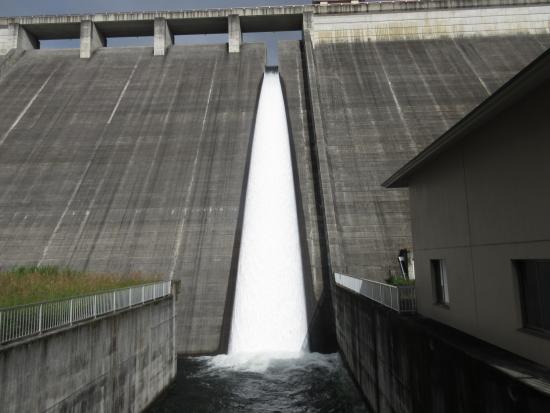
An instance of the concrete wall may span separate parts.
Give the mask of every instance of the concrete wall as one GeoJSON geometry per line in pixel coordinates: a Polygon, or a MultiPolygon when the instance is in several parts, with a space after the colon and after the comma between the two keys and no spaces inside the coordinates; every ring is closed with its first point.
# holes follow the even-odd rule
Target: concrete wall
{"type": "Polygon", "coordinates": [[[517,35],[511,36],[479,37],[448,39],[338,43],[321,43],[315,46],[308,55],[309,86],[312,91],[312,113],[317,113],[315,128],[324,218],[327,228],[331,270],[374,279],[385,279],[389,273],[399,271],[397,257],[400,248],[412,248],[408,195],[404,190],[385,190],[380,186],[392,173],[455,123],[541,53],[550,45],[550,35],[517,35]]]}
{"type": "Polygon", "coordinates": [[[431,320],[418,317],[403,316],[366,298],[339,287],[334,287],[337,335],[342,355],[367,400],[367,404],[373,412],[410,413],[460,413],[483,412],[516,413],[541,413],[550,411],[550,371],[526,360],[431,320]]]}
{"type": "Polygon", "coordinates": [[[58,332],[0,349],[0,404],[2,412],[9,413],[42,412],[139,412],[146,408],[175,378],[177,362],[174,343],[174,297],[83,324],[58,332]]]}
{"type": "Polygon", "coordinates": [[[550,221],[547,214],[550,209],[550,166],[546,156],[550,151],[550,143],[547,137],[550,123],[544,107],[550,88],[548,83],[473,133],[462,143],[414,175],[410,189],[414,243],[417,273],[417,292],[419,312],[494,344],[550,367],[550,346],[547,339],[521,331],[522,319],[518,285],[512,259],[550,259],[550,221]],[[444,259],[447,267],[451,308],[443,308],[434,304],[429,259],[444,259]]]}
{"type": "Polygon", "coordinates": [[[486,7],[471,4],[470,8],[452,8],[441,10],[422,10],[404,11],[397,13],[377,13],[326,15],[314,15],[312,36],[314,43],[325,43],[365,41],[428,39],[476,36],[502,36],[518,34],[541,34],[550,32],[550,6],[546,5],[486,7]]]}
{"type": "Polygon", "coordinates": [[[265,46],[244,44],[239,54],[228,54],[225,45],[173,46],[165,57],[153,56],[152,48],[99,48],[89,60],[80,60],[78,50],[32,50],[25,53],[0,81],[0,232],[0,267],[37,263],[65,266],[97,272],[134,272],[153,273],[182,280],[181,299],[178,303],[178,353],[207,353],[223,351],[224,335],[230,321],[227,297],[231,297],[230,280],[236,272],[240,229],[239,219],[244,199],[244,183],[257,100],[265,63],[265,46]]]}

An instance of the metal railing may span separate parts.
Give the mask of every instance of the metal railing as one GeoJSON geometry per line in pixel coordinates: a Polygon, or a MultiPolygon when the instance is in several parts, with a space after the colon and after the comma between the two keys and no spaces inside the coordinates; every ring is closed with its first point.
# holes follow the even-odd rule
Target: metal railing
{"type": "Polygon", "coordinates": [[[159,282],[103,292],[92,295],[76,297],[57,301],[51,301],[0,309],[0,345],[16,340],[43,333],[80,322],[123,310],[171,295],[171,281],[166,281],[159,282]]]}
{"type": "Polygon", "coordinates": [[[338,285],[347,288],[383,305],[401,313],[412,313],[416,312],[416,298],[414,286],[395,286],[380,282],[358,278],[346,275],[335,273],[335,280],[338,285]]]}

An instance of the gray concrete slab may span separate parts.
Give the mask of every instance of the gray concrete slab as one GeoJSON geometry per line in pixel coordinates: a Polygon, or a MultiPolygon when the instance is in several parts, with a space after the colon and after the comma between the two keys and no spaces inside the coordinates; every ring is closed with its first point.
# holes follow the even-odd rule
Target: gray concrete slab
{"type": "Polygon", "coordinates": [[[412,248],[409,219],[408,194],[402,190],[385,190],[380,187],[381,182],[431,142],[547,48],[550,44],[550,35],[517,35],[506,37],[496,37],[386,42],[358,42],[350,44],[318,44],[314,51],[324,141],[329,177],[323,177],[323,187],[331,190],[336,219],[336,230],[329,249],[342,251],[342,259],[334,260],[332,270],[375,279],[382,279],[398,271],[397,256],[399,248],[412,248]]]}
{"type": "Polygon", "coordinates": [[[27,51],[0,82],[0,220],[0,267],[37,263],[58,265],[101,272],[134,272],[155,273],[182,280],[182,291],[178,303],[178,351],[188,353],[216,352],[219,346],[238,223],[245,169],[257,97],[265,63],[265,46],[247,44],[242,46],[240,54],[228,55],[225,45],[197,46],[173,46],[165,57],[154,57],[152,48],[99,48],[89,60],[79,60],[79,51],[27,51]]]}

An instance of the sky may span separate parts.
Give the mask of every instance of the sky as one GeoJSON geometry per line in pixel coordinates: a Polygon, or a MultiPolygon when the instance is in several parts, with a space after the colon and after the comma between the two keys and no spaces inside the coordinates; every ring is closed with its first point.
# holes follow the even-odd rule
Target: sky
{"type": "Polygon", "coordinates": [[[178,0],[89,0],[85,1],[71,0],[0,0],[0,16],[10,16],[56,14],[78,14],[96,12],[121,11],[140,11],[173,10],[239,7],[252,6],[270,6],[300,4],[311,4],[309,0],[178,0]]]}
{"type": "MultiPolygon", "coordinates": [[[[302,4],[311,4],[309,0],[157,0],[39,0],[0,0],[0,17],[17,16],[46,15],[59,14],[78,14],[125,11],[147,11],[178,10],[262,6],[272,6],[302,4]]],[[[298,39],[302,37],[299,33],[257,33],[253,34],[245,34],[244,42],[265,42],[268,47],[268,65],[276,64],[277,60],[276,51],[276,45],[278,40],[298,39]]],[[[219,43],[227,41],[226,35],[211,35],[207,36],[178,36],[175,43],[219,43]]],[[[108,45],[112,47],[130,45],[152,45],[152,38],[127,38],[125,39],[109,39],[108,45]]],[[[42,42],[41,48],[79,47],[78,40],[42,42]]]]}

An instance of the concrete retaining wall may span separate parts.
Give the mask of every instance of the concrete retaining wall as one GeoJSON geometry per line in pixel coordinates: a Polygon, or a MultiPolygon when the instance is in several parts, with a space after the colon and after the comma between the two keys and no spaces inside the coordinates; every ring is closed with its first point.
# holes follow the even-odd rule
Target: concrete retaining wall
{"type": "Polygon", "coordinates": [[[329,15],[313,15],[313,43],[393,40],[432,39],[438,38],[484,36],[500,36],[514,34],[538,34],[550,32],[550,6],[545,5],[531,6],[478,8],[462,8],[442,10],[407,11],[400,12],[329,15]]]}
{"type": "Polygon", "coordinates": [[[428,319],[402,316],[368,299],[336,286],[333,292],[335,308],[337,336],[342,355],[367,400],[368,405],[373,412],[426,413],[463,413],[480,412],[511,413],[550,412],[550,370],[428,319]]]}
{"type": "Polygon", "coordinates": [[[8,347],[0,350],[0,410],[4,413],[49,412],[140,412],[156,398],[174,378],[176,373],[174,306],[174,298],[170,297],[161,301],[83,324],[8,347]]]}

